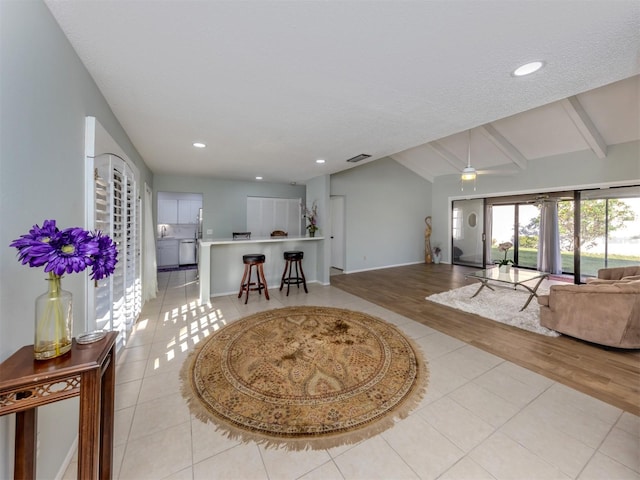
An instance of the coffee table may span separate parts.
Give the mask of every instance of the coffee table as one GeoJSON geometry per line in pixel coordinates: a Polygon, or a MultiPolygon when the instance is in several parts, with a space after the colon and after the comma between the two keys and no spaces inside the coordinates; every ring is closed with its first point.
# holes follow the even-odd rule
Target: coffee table
{"type": "Polygon", "coordinates": [[[549,273],[526,269],[512,268],[507,272],[501,272],[498,267],[473,272],[465,275],[465,278],[475,279],[481,282],[480,287],[471,298],[473,298],[479,294],[482,289],[486,287],[495,291],[489,284],[490,281],[512,285],[515,290],[520,285],[531,293],[520,311],[524,310],[529,304],[534,297],[537,297],[537,290],[543,280],[549,276],[549,273]],[[528,282],[533,280],[538,280],[532,288],[523,282],[528,282]]]}

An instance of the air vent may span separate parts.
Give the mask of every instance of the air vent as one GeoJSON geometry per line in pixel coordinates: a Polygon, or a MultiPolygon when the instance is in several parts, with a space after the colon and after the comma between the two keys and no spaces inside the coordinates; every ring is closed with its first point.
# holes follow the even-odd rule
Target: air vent
{"type": "Polygon", "coordinates": [[[360,154],[347,160],[347,162],[355,163],[365,159],[371,157],[371,155],[365,154],[360,154]]]}

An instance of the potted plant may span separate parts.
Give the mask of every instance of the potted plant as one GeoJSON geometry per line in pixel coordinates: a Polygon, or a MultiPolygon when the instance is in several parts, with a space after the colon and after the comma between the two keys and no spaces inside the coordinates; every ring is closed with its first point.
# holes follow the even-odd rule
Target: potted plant
{"type": "Polygon", "coordinates": [[[509,272],[511,265],[515,264],[512,259],[507,259],[508,250],[514,245],[510,242],[503,242],[498,245],[498,250],[504,252],[504,258],[496,262],[501,272],[509,272]]]}
{"type": "Polygon", "coordinates": [[[440,247],[438,246],[436,246],[433,251],[433,263],[438,264],[440,263],[441,259],[441,255],[442,251],[440,247]]]}

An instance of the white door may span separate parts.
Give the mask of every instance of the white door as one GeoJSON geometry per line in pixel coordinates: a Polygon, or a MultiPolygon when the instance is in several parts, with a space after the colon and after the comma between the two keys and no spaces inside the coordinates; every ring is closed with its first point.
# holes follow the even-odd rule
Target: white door
{"type": "Polygon", "coordinates": [[[331,267],[344,270],[345,264],[344,251],[345,253],[345,237],[344,233],[345,227],[345,200],[344,196],[331,196],[330,199],[331,221],[331,267]]]}

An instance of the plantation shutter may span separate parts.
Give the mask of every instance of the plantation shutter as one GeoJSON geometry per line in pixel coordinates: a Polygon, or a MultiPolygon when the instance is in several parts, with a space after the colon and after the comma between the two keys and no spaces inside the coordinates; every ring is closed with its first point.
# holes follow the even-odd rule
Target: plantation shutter
{"type": "Polygon", "coordinates": [[[87,228],[91,230],[99,230],[110,236],[116,245],[118,255],[114,273],[108,277],[98,281],[89,280],[87,284],[87,298],[85,316],[85,331],[104,330],[119,332],[117,343],[118,348],[126,343],[128,334],[140,313],[142,304],[141,271],[142,248],[141,243],[141,203],[138,172],[134,164],[129,161],[120,147],[94,117],[86,117],[85,134],[85,151],[87,166],[86,198],[87,202],[87,228]]]}
{"type": "Polygon", "coordinates": [[[142,244],[143,240],[142,233],[142,195],[139,181],[133,176],[133,182],[131,182],[133,199],[132,203],[134,210],[132,217],[134,221],[131,229],[134,233],[131,249],[134,254],[133,265],[132,269],[133,273],[132,277],[133,281],[133,321],[135,322],[140,314],[142,309],[142,244]]]}
{"type": "Polygon", "coordinates": [[[130,169],[126,166],[122,175],[124,200],[123,219],[122,229],[125,245],[126,259],[124,279],[124,314],[123,318],[126,326],[126,331],[130,330],[140,311],[141,299],[140,277],[139,272],[140,247],[137,184],[130,169]]]}
{"type": "Polygon", "coordinates": [[[113,275],[94,283],[94,294],[95,328],[121,332],[117,342],[125,343],[127,335],[141,310],[141,280],[140,209],[141,202],[138,193],[137,181],[131,168],[121,159],[114,155],[106,154],[94,159],[95,229],[100,230],[109,235],[115,243],[118,251],[118,260],[113,275]]]}
{"type": "MultiPolygon", "coordinates": [[[[112,203],[109,186],[108,175],[103,169],[102,176],[98,168],[94,168],[95,198],[94,222],[95,230],[99,230],[112,237],[111,220],[111,215],[112,203]]],[[[112,302],[111,291],[111,283],[108,277],[94,282],[94,293],[95,329],[100,330],[104,329],[111,330],[111,306],[112,302]]]]}
{"type": "Polygon", "coordinates": [[[292,198],[247,197],[247,231],[251,232],[253,238],[268,237],[275,230],[282,230],[286,232],[291,236],[299,236],[301,233],[301,220],[302,218],[300,208],[301,198],[292,198]]]}

